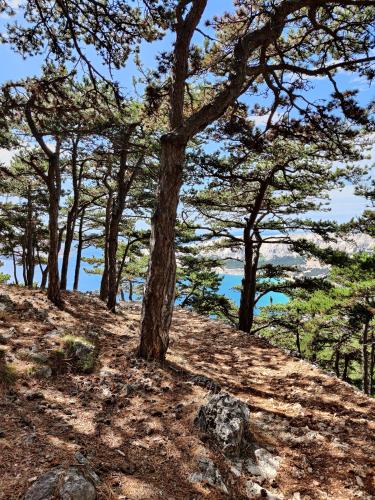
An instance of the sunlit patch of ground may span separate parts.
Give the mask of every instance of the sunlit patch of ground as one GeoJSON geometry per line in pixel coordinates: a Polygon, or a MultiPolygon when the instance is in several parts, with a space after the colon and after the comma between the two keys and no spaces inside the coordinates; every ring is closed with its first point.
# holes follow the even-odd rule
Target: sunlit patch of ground
{"type": "MultiPolygon", "coordinates": [[[[226,478],[228,468],[218,450],[202,439],[193,423],[198,409],[210,396],[206,388],[194,385],[192,378],[198,374],[207,376],[227,391],[247,402],[251,410],[251,430],[254,437],[262,446],[270,447],[284,459],[277,480],[277,489],[289,500],[297,491],[303,499],[334,499],[371,498],[374,494],[375,404],[350,386],[256,338],[251,338],[220,323],[180,310],[175,311],[170,350],[165,367],[145,363],[134,358],[138,337],[139,305],[129,306],[115,316],[108,313],[99,301],[74,293],[65,293],[65,310],[61,311],[50,305],[42,292],[3,286],[0,292],[9,294],[14,302],[21,305],[26,298],[38,309],[48,311],[47,319],[23,318],[21,312],[2,314],[0,318],[0,332],[15,331],[3,347],[19,375],[15,385],[1,388],[0,409],[2,417],[0,424],[0,498],[6,500],[19,499],[30,484],[28,480],[59,464],[75,463],[74,454],[79,450],[87,456],[101,479],[100,499],[160,499],[225,498],[224,494],[208,485],[191,484],[188,476],[196,470],[196,459],[200,456],[211,457],[226,478]],[[59,336],[66,332],[84,336],[89,331],[98,331],[99,361],[94,373],[85,375],[66,373],[54,377],[37,379],[29,374],[34,363],[17,354],[34,346],[45,352],[56,347],[59,336]]],[[[235,498],[241,498],[241,483],[246,477],[236,479],[238,490],[235,498]]]]}

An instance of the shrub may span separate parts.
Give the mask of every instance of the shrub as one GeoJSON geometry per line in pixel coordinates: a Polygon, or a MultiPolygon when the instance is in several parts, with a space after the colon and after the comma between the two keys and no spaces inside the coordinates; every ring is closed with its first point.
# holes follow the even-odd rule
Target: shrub
{"type": "Polygon", "coordinates": [[[16,373],[14,368],[10,365],[6,363],[5,356],[5,352],[4,350],[0,350],[0,384],[4,384],[6,385],[10,384],[14,382],[16,378],[16,373]]]}
{"type": "Polygon", "coordinates": [[[65,335],[62,339],[65,356],[66,359],[77,372],[87,373],[92,372],[95,366],[97,351],[95,345],[83,337],[70,335],[65,335]]]}

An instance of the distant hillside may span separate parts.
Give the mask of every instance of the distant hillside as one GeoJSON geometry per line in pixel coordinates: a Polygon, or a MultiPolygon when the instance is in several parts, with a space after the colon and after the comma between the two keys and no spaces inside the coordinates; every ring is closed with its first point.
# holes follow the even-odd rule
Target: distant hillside
{"type": "MultiPolygon", "coordinates": [[[[261,251],[261,260],[267,263],[271,263],[275,265],[297,265],[301,267],[301,271],[308,274],[319,274],[329,268],[320,263],[317,259],[308,259],[303,257],[292,251],[288,245],[278,243],[276,244],[263,244],[261,251]]],[[[352,254],[363,251],[373,251],[375,247],[375,239],[365,234],[353,235],[345,239],[341,239],[330,243],[324,242],[320,236],[306,233],[292,236],[293,240],[305,239],[314,243],[324,248],[329,247],[352,254]]],[[[236,273],[241,271],[243,267],[244,249],[232,250],[228,248],[212,249],[212,244],[206,244],[204,252],[207,254],[218,258],[225,259],[225,264],[224,271],[230,273],[236,273]]]]}

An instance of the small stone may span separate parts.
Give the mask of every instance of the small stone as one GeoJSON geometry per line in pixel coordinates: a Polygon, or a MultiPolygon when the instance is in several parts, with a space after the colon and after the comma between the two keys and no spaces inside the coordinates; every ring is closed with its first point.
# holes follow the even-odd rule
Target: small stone
{"type": "Polygon", "coordinates": [[[136,470],[134,465],[130,463],[124,463],[119,466],[119,470],[125,474],[130,475],[134,474],[135,470],[136,470]]]}
{"type": "Polygon", "coordinates": [[[36,368],[33,370],[32,374],[34,377],[42,379],[43,378],[51,378],[52,376],[52,371],[51,367],[47,366],[43,367],[40,367],[36,368]]]}
{"type": "Polygon", "coordinates": [[[75,457],[76,461],[82,465],[86,465],[88,462],[87,458],[80,452],[79,451],[75,453],[75,457]]]}
{"type": "Polygon", "coordinates": [[[163,411],[161,409],[157,408],[150,410],[150,412],[151,416],[158,417],[164,416],[163,415],[163,411]]]}
{"type": "Polygon", "coordinates": [[[4,334],[0,334],[0,344],[5,345],[3,344],[7,344],[7,343],[11,337],[10,335],[4,334]]]}
{"type": "Polygon", "coordinates": [[[26,399],[31,401],[33,400],[44,399],[44,397],[43,393],[39,392],[30,392],[26,394],[26,399]]]}
{"type": "Polygon", "coordinates": [[[357,475],[356,478],[357,485],[360,487],[364,487],[364,483],[361,477],[357,475]]]}
{"type": "Polygon", "coordinates": [[[258,498],[260,497],[267,498],[270,500],[281,500],[282,496],[275,495],[270,492],[264,488],[262,488],[259,484],[254,482],[250,480],[246,482],[246,489],[247,497],[250,499],[258,498]]]}
{"type": "Polygon", "coordinates": [[[199,457],[197,460],[199,471],[194,473],[190,475],[189,480],[193,483],[206,482],[211,485],[217,487],[226,494],[228,494],[228,490],[218,469],[212,460],[205,457],[199,457]]]}

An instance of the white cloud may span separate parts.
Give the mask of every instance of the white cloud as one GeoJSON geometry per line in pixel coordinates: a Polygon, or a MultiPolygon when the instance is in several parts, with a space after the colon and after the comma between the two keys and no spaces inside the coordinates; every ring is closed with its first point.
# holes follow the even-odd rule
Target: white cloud
{"type": "Polygon", "coordinates": [[[334,190],[329,193],[331,199],[329,205],[328,203],[329,212],[315,212],[312,214],[313,218],[329,220],[334,220],[340,223],[348,222],[350,219],[355,218],[361,215],[367,206],[367,201],[364,197],[355,195],[354,192],[354,186],[349,185],[341,189],[334,190]]]}
{"type": "Polygon", "coordinates": [[[13,157],[16,153],[16,150],[10,151],[0,148],[0,163],[2,163],[8,166],[9,166],[10,163],[13,157]]]}
{"type": "MultiPolygon", "coordinates": [[[[249,118],[253,123],[254,121],[255,126],[263,126],[267,125],[270,115],[270,113],[268,113],[264,115],[250,115],[249,118]]],[[[272,121],[273,124],[277,122],[281,115],[278,113],[274,113],[272,121]]]]}

